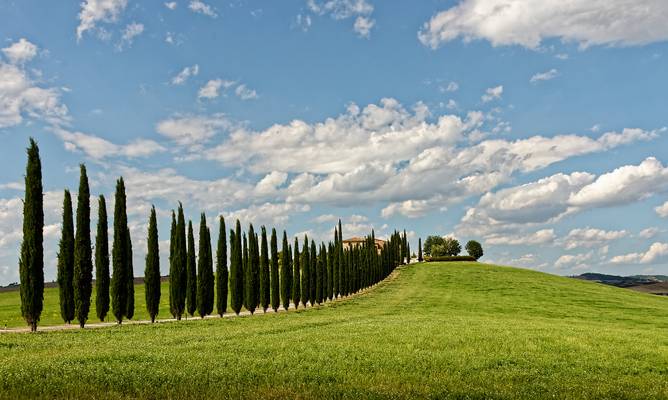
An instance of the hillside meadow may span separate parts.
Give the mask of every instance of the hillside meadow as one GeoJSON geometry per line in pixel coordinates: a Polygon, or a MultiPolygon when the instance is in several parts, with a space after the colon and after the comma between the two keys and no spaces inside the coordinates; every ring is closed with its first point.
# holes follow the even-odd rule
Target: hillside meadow
{"type": "MultiPolygon", "coordinates": [[[[108,328],[22,334],[0,334],[0,398],[136,398],[464,398],[519,399],[542,398],[596,399],[603,398],[668,398],[668,298],[520,269],[465,262],[416,264],[400,267],[392,276],[367,293],[313,309],[249,317],[184,321],[151,325],[114,326],[108,328]]],[[[8,313],[4,299],[2,313],[8,313]]]]}

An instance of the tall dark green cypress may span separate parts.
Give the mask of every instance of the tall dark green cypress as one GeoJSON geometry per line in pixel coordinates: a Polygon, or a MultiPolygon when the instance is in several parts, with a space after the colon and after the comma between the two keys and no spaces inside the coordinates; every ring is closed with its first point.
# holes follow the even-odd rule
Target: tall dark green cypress
{"type": "Polygon", "coordinates": [[[112,310],[117,323],[121,324],[124,316],[127,310],[127,292],[128,262],[127,258],[128,254],[127,223],[125,185],[122,177],[117,180],[115,196],[114,211],[114,234],[112,248],[112,263],[113,271],[111,279],[111,296],[112,310]]]}
{"type": "Polygon", "coordinates": [[[187,251],[186,272],[187,276],[186,281],[186,309],[187,313],[193,316],[197,308],[197,271],[194,235],[191,220],[188,221],[187,236],[187,251]]]}
{"type": "Polygon", "coordinates": [[[418,262],[422,262],[423,260],[422,247],[421,238],[419,238],[418,247],[418,262]]]}
{"type": "Polygon", "coordinates": [[[334,299],[333,293],[334,287],[334,281],[333,268],[335,253],[334,246],[330,241],[327,254],[328,255],[327,260],[327,272],[326,299],[334,299]]]}
{"type": "Polygon", "coordinates": [[[298,239],[299,238],[295,237],[294,244],[294,255],[292,265],[293,263],[293,272],[292,276],[293,280],[292,289],[292,296],[295,309],[297,309],[300,301],[301,297],[300,276],[301,278],[300,269],[300,255],[299,248],[298,239]]]}
{"type": "Polygon", "coordinates": [[[315,242],[311,239],[310,258],[309,256],[310,265],[309,288],[309,300],[311,305],[315,305],[316,301],[316,284],[318,275],[317,272],[317,265],[318,259],[317,255],[315,242]]]}
{"type": "Polygon", "coordinates": [[[265,226],[261,226],[261,242],[260,265],[260,275],[259,279],[260,287],[260,304],[264,313],[268,309],[270,302],[270,286],[269,257],[268,250],[267,235],[265,226]]]}
{"type": "Polygon", "coordinates": [[[316,271],[315,294],[315,301],[319,306],[322,302],[322,296],[323,290],[322,286],[323,280],[322,272],[323,268],[323,257],[325,257],[323,250],[323,245],[319,246],[319,251],[317,256],[316,271]]]}
{"type": "Polygon", "coordinates": [[[130,321],[134,315],[135,304],[134,297],[135,294],[134,289],[134,282],[133,259],[133,254],[131,236],[128,228],[126,236],[128,243],[126,249],[128,253],[127,258],[127,298],[125,315],[130,321]]]}
{"type": "Polygon", "coordinates": [[[309,236],[305,235],[303,244],[303,248],[301,256],[301,267],[302,271],[301,278],[301,298],[302,304],[306,307],[309,301],[310,293],[309,285],[310,281],[310,268],[309,245],[308,237],[309,236]]]}
{"type": "Polygon", "coordinates": [[[44,277],[43,246],[43,230],[44,224],[43,201],[43,194],[41,164],[38,147],[34,139],[30,138],[30,145],[27,151],[28,158],[26,167],[25,184],[25,197],[23,203],[23,239],[21,245],[19,262],[20,282],[21,312],[23,317],[33,332],[36,331],[43,307],[44,277]]]}
{"type": "Polygon", "coordinates": [[[242,253],[242,242],[240,222],[237,219],[236,224],[235,231],[230,231],[231,258],[230,263],[230,301],[232,310],[238,315],[241,310],[243,303],[243,280],[242,253]]]}
{"type": "Polygon", "coordinates": [[[289,277],[289,259],[291,256],[288,246],[289,248],[286,231],[284,230],[283,234],[282,247],[281,259],[280,276],[280,289],[282,304],[284,309],[288,310],[290,302],[290,285],[291,283],[289,277]]]}
{"type": "Polygon", "coordinates": [[[97,316],[102,322],[106,317],[110,307],[109,289],[110,281],[109,270],[108,227],[106,206],[106,202],[104,196],[100,194],[98,202],[98,218],[95,251],[96,287],[96,310],[97,316]]]}
{"type": "Polygon", "coordinates": [[[344,282],[345,276],[344,278],[345,273],[344,266],[345,265],[343,244],[342,237],[342,228],[341,221],[339,218],[338,225],[338,255],[337,260],[338,264],[337,268],[338,276],[338,294],[342,296],[344,295],[344,282]]]}
{"type": "Polygon", "coordinates": [[[226,228],[224,218],[221,214],[219,221],[219,233],[217,245],[216,262],[216,306],[218,314],[222,317],[227,310],[228,290],[228,278],[227,257],[226,228]]]}
{"type": "Polygon", "coordinates": [[[177,262],[176,255],[177,227],[176,216],[173,209],[171,215],[170,240],[169,267],[169,296],[170,312],[175,318],[177,314],[177,302],[178,294],[176,282],[177,278],[176,267],[177,262]]]}
{"type": "Polygon", "coordinates": [[[260,245],[258,233],[254,233],[253,250],[252,258],[253,260],[253,281],[255,297],[255,301],[256,309],[260,304],[260,283],[259,279],[260,275],[260,245]]]}
{"type": "Polygon", "coordinates": [[[170,267],[170,310],[172,314],[177,320],[181,319],[184,312],[185,312],[187,287],[187,257],[186,234],[186,227],[183,206],[179,203],[176,221],[175,230],[173,237],[174,241],[173,256],[170,267]]]}
{"type": "Polygon", "coordinates": [[[197,277],[196,296],[197,306],[197,310],[201,318],[210,314],[213,310],[214,288],[214,280],[211,253],[211,245],[209,229],[207,227],[205,214],[201,213],[199,232],[199,241],[197,277]]]}
{"type": "Polygon", "coordinates": [[[246,286],[251,283],[251,279],[248,275],[250,271],[249,265],[248,248],[248,244],[246,232],[243,233],[242,250],[242,268],[243,286],[242,284],[243,292],[243,304],[244,308],[249,309],[247,294],[248,291],[246,286]]]}
{"type": "Polygon", "coordinates": [[[85,165],[80,164],[80,177],[79,188],[77,198],[76,223],[76,229],[74,249],[74,265],[73,286],[75,310],[75,315],[81,328],[83,328],[88,318],[92,288],[92,256],[90,232],[90,196],[88,180],[85,165]]]}
{"type": "Polygon", "coordinates": [[[252,224],[250,223],[248,233],[248,242],[247,259],[244,290],[246,308],[252,315],[257,307],[257,289],[256,272],[259,268],[259,257],[256,258],[256,235],[252,224]]]}
{"type": "Polygon", "coordinates": [[[57,278],[59,290],[60,310],[63,321],[68,324],[74,319],[73,276],[74,254],[74,228],[71,196],[69,190],[65,190],[64,194],[62,220],[61,236],[57,258],[57,278]]]}
{"type": "Polygon", "coordinates": [[[279,273],[279,268],[276,231],[275,228],[272,228],[272,233],[270,242],[271,260],[271,305],[274,311],[276,312],[280,306],[280,296],[279,273]]]}
{"type": "Polygon", "coordinates": [[[334,235],[334,243],[332,248],[330,252],[332,255],[332,299],[336,299],[338,295],[339,291],[339,281],[338,264],[339,252],[338,248],[339,244],[338,239],[338,230],[335,226],[334,235]]]}
{"type": "Polygon", "coordinates": [[[149,219],[147,239],[147,252],[145,260],[144,282],[145,290],[145,296],[146,308],[152,323],[155,322],[155,319],[158,314],[161,294],[159,244],[156,213],[155,208],[156,207],[152,206],[149,219]]]}

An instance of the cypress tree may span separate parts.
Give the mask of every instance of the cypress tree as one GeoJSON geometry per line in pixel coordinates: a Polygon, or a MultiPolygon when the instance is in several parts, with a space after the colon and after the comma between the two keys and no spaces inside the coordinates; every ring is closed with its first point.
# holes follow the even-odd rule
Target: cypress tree
{"type": "Polygon", "coordinates": [[[269,260],[267,237],[266,229],[263,225],[261,228],[261,243],[260,266],[260,275],[259,279],[260,289],[260,304],[264,313],[268,309],[270,302],[270,283],[269,260]]]}
{"type": "Polygon", "coordinates": [[[293,301],[296,309],[297,309],[301,298],[300,277],[300,257],[298,239],[299,238],[295,237],[294,244],[293,270],[292,278],[293,278],[292,290],[293,294],[293,301]]]}
{"type": "Polygon", "coordinates": [[[95,252],[96,286],[96,313],[100,321],[104,321],[109,310],[110,301],[109,296],[109,287],[110,283],[109,270],[108,228],[106,205],[105,197],[100,194],[98,202],[98,219],[96,239],[95,252]]]}
{"type": "Polygon", "coordinates": [[[216,306],[218,314],[222,317],[227,309],[228,287],[227,249],[226,238],[226,228],[224,218],[221,214],[219,221],[219,233],[217,245],[216,264],[216,306]]]}
{"type": "Polygon", "coordinates": [[[59,290],[59,295],[61,316],[64,322],[68,324],[74,319],[73,278],[74,250],[74,237],[73,216],[71,196],[69,190],[65,190],[64,193],[61,236],[57,258],[57,278],[59,290]]]}
{"type": "Polygon", "coordinates": [[[327,284],[326,299],[334,299],[333,291],[334,289],[333,269],[334,261],[334,256],[335,254],[333,245],[330,241],[327,256],[328,254],[327,261],[327,284]]]}
{"type": "Polygon", "coordinates": [[[316,301],[316,292],[317,288],[316,284],[318,275],[317,270],[317,263],[318,261],[315,243],[312,239],[311,241],[310,255],[309,257],[310,265],[309,288],[309,300],[311,305],[315,305],[316,301]]]}
{"type": "Polygon", "coordinates": [[[80,174],[79,191],[77,197],[76,224],[76,231],[74,247],[74,265],[73,286],[75,310],[76,317],[79,322],[80,327],[83,328],[88,318],[92,288],[92,257],[90,233],[90,197],[88,181],[85,165],[80,164],[80,174]]]}
{"type": "Polygon", "coordinates": [[[23,317],[34,333],[37,329],[37,323],[39,322],[43,306],[44,277],[43,246],[43,228],[44,224],[42,179],[39,149],[34,139],[30,138],[30,145],[27,151],[28,158],[26,167],[25,184],[25,196],[23,204],[23,239],[21,244],[19,261],[20,283],[21,311],[23,317]]]}
{"type": "Polygon", "coordinates": [[[259,237],[257,233],[254,233],[253,248],[253,252],[252,256],[253,262],[253,281],[255,296],[255,301],[256,309],[260,304],[260,286],[259,282],[260,270],[260,248],[259,237]]]}
{"type": "Polygon", "coordinates": [[[336,299],[339,291],[339,285],[338,262],[339,255],[338,246],[339,246],[338,239],[338,230],[335,226],[334,235],[334,243],[332,248],[331,246],[330,252],[332,255],[332,299],[336,299]]]}
{"type": "Polygon", "coordinates": [[[272,233],[270,242],[271,260],[271,304],[274,311],[277,312],[280,305],[279,266],[278,260],[277,241],[276,231],[275,228],[272,228],[272,233]]]}
{"type": "Polygon", "coordinates": [[[243,283],[242,287],[243,289],[242,293],[243,303],[244,308],[248,309],[249,308],[247,296],[248,288],[247,290],[247,285],[250,284],[251,280],[248,275],[250,271],[249,265],[248,250],[248,244],[246,232],[243,233],[242,250],[242,271],[243,283]]]}
{"type": "Polygon", "coordinates": [[[259,267],[259,256],[256,260],[256,253],[255,249],[256,245],[255,238],[256,238],[254,229],[252,224],[250,224],[248,234],[248,243],[246,271],[244,290],[246,309],[252,314],[253,314],[257,305],[257,297],[256,272],[259,267]]]}
{"type": "Polygon", "coordinates": [[[230,297],[232,310],[238,315],[242,307],[243,301],[243,278],[242,257],[242,243],[240,222],[237,219],[236,224],[235,231],[230,231],[231,256],[230,271],[230,297]]]}
{"type": "Polygon", "coordinates": [[[211,247],[209,230],[206,223],[206,218],[204,213],[202,213],[200,222],[198,259],[196,295],[197,306],[197,310],[201,318],[209,314],[213,311],[214,281],[211,256],[211,247]]]}
{"type": "Polygon", "coordinates": [[[187,287],[187,257],[186,234],[186,227],[183,207],[180,202],[179,204],[175,226],[175,231],[173,235],[173,249],[172,260],[170,260],[170,310],[173,316],[179,321],[185,311],[187,287]]]}
{"type": "Polygon", "coordinates": [[[418,249],[418,262],[422,262],[423,261],[422,248],[421,238],[419,238],[418,249]]]}
{"type": "Polygon", "coordinates": [[[283,234],[282,249],[281,259],[280,278],[280,287],[281,297],[283,308],[287,311],[289,307],[290,301],[290,281],[288,272],[290,267],[289,264],[290,252],[288,248],[288,243],[286,231],[284,230],[283,234]]]}
{"type": "Polygon", "coordinates": [[[159,245],[157,223],[155,207],[152,206],[149,219],[147,239],[147,251],[144,275],[145,295],[146,308],[152,323],[155,322],[155,319],[158,314],[161,294],[160,269],[159,245]]]}
{"type": "Polygon", "coordinates": [[[127,261],[128,251],[127,228],[126,199],[124,182],[122,177],[117,180],[115,196],[114,213],[114,235],[112,247],[112,263],[113,271],[111,279],[111,300],[113,313],[116,320],[120,325],[127,310],[127,294],[128,287],[127,283],[128,269],[127,261]]]}
{"type": "Polygon", "coordinates": [[[128,230],[126,234],[127,241],[127,245],[126,249],[128,253],[127,258],[127,301],[125,310],[125,316],[130,320],[134,317],[134,284],[133,261],[133,256],[131,236],[129,230],[128,230]]]}
{"type": "Polygon", "coordinates": [[[301,279],[301,298],[302,304],[306,307],[309,300],[310,288],[309,290],[310,276],[310,265],[309,248],[308,243],[309,243],[307,235],[305,235],[303,248],[301,256],[301,266],[302,270],[301,279]]]}
{"type": "Polygon", "coordinates": [[[322,285],[323,279],[322,275],[323,263],[323,249],[322,244],[319,248],[319,253],[317,257],[316,271],[315,294],[315,302],[320,305],[322,302],[322,292],[323,294],[322,285]]]}
{"type": "Polygon", "coordinates": [[[338,275],[338,294],[342,296],[344,295],[344,273],[345,275],[344,266],[344,254],[342,236],[342,230],[341,221],[339,218],[338,225],[338,260],[337,258],[338,265],[337,269],[338,275]]]}
{"type": "Polygon", "coordinates": [[[169,267],[169,292],[170,312],[175,318],[177,314],[178,304],[177,305],[178,293],[176,283],[177,278],[176,265],[177,264],[176,255],[177,224],[174,210],[173,209],[171,215],[170,240],[169,267]]]}
{"type": "MultiPolygon", "coordinates": [[[[186,309],[187,313],[193,316],[196,310],[197,306],[197,271],[195,247],[193,230],[191,221],[189,219],[187,230],[187,248],[186,271],[187,276],[186,281],[186,309]]],[[[201,237],[200,242],[201,244],[201,237]]]]}

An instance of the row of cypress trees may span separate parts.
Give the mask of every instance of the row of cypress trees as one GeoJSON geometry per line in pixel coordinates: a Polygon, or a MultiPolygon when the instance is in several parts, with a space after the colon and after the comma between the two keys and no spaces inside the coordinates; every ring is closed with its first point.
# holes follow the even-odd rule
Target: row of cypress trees
{"type": "MultiPolygon", "coordinates": [[[[216,271],[214,275],[211,235],[204,212],[200,217],[198,251],[196,256],[192,222],[186,226],[183,206],[180,202],[176,212],[172,210],[169,257],[169,295],[170,313],[179,321],[184,314],[205,316],[213,313],[214,307],[220,316],[227,312],[228,300],[233,312],[239,314],[244,306],[252,314],[259,308],[264,310],[314,305],[355,293],[382,280],[397,266],[404,263],[410,253],[405,233],[394,232],[379,250],[373,231],[361,244],[350,247],[343,246],[341,221],[334,230],[334,241],[317,245],[305,235],[300,251],[299,239],[295,237],[293,248],[284,230],[280,253],[276,229],[272,228],[270,239],[264,226],[257,233],[251,223],[247,231],[242,231],[239,220],[229,232],[229,272],[228,267],[228,238],[224,218],[219,216],[219,231],[216,249],[216,271]]],[[[92,288],[92,272],[95,265],[97,317],[103,322],[110,310],[118,323],[134,317],[134,274],[132,262],[132,242],[127,220],[125,184],[122,177],[117,180],[114,202],[114,221],[110,271],[106,201],[103,195],[98,196],[98,216],[93,263],[90,229],[90,194],[86,166],[81,164],[75,226],[70,190],[64,192],[61,237],[58,254],[58,277],[61,316],[67,324],[76,319],[82,329],[89,317],[92,288]]],[[[22,314],[32,330],[36,330],[43,306],[43,215],[41,165],[37,144],[31,138],[26,167],[23,236],[20,259],[22,314]]],[[[146,308],[153,323],[158,314],[161,294],[159,245],[156,212],[152,206],[149,218],[144,276],[146,308]]]]}

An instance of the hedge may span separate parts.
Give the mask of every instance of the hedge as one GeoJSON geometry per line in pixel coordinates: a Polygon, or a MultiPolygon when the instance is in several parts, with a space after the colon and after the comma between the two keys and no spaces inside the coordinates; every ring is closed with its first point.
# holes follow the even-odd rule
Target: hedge
{"type": "Polygon", "coordinates": [[[424,257],[424,261],[429,262],[447,262],[468,261],[477,261],[475,257],[469,256],[439,256],[437,257],[424,257]]]}

